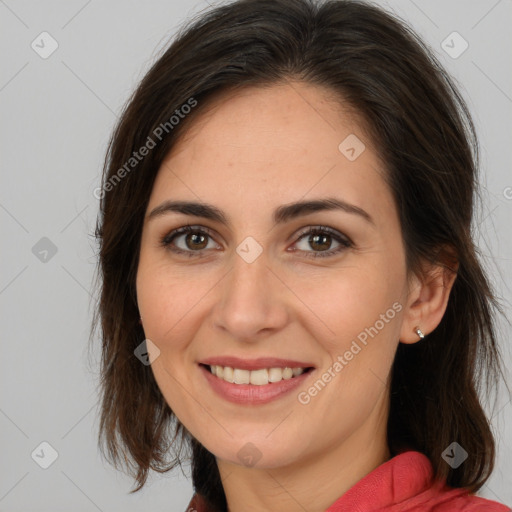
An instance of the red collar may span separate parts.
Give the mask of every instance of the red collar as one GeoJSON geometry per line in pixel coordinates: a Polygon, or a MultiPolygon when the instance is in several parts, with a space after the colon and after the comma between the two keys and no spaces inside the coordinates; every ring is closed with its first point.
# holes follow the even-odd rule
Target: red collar
{"type": "Polygon", "coordinates": [[[375,469],[364,477],[328,508],[326,512],[340,512],[349,511],[354,512],[387,510],[394,510],[394,506],[412,501],[417,505],[430,499],[440,491],[442,485],[432,486],[432,476],[433,472],[430,461],[424,454],[414,451],[406,451],[392,458],[375,469]]]}
{"type": "MultiPolygon", "coordinates": [[[[325,512],[428,512],[435,509],[436,512],[478,511],[483,510],[487,512],[511,512],[509,508],[496,502],[468,494],[467,489],[446,487],[443,482],[437,482],[433,480],[433,470],[429,459],[422,453],[415,451],[405,451],[385,462],[364,477],[328,508],[325,512]]],[[[196,493],[185,512],[209,512],[203,499],[196,493]]]]}

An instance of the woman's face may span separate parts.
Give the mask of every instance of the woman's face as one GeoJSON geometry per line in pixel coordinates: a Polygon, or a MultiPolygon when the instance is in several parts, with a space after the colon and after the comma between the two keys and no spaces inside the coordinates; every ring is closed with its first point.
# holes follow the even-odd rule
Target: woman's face
{"type": "Polygon", "coordinates": [[[182,423],[217,459],[230,463],[266,468],[298,464],[319,455],[342,453],[356,457],[385,439],[390,371],[407,307],[407,278],[404,248],[396,208],[374,148],[356,120],[327,98],[324,89],[298,82],[264,88],[249,88],[214,103],[214,108],[194,121],[190,133],[175,146],[159,170],[149,202],[142,237],[137,280],[137,298],[150,353],[153,373],[166,401],[182,423]],[[164,207],[169,202],[206,203],[209,209],[189,208],[194,215],[164,207]],[[337,208],[290,207],[295,203],[331,200],[340,202],[337,208]],[[207,370],[209,361],[223,367],[222,378],[207,370]],[[313,368],[291,378],[285,367],[313,368]],[[172,231],[187,225],[195,226],[192,232],[171,235],[172,231]],[[215,218],[204,213],[214,208],[215,218]]]}

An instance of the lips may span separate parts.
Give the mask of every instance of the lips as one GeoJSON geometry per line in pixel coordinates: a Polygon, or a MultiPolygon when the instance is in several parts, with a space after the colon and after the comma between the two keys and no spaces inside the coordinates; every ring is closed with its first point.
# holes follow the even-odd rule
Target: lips
{"type": "MultiPolygon", "coordinates": [[[[218,396],[227,401],[240,405],[251,406],[262,405],[288,396],[308,379],[313,378],[311,375],[315,371],[311,369],[291,378],[265,384],[260,383],[260,385],[250,383],[248,384],[229,382],[215,375],[210,371],[210,367],[203,364],[198,364],[200,371],[210,388],[218,396]]],[[[248,372],[248,370],[238,369],[239,372],[248,372]]],[[[250,373],[262,371],[267,370],[252,370],[250,373]]]]}

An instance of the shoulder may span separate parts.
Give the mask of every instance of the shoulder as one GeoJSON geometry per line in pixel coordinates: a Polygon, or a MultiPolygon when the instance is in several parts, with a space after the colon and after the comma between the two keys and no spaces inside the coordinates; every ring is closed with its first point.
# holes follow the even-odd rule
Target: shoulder
{"type": "Polygon", "coordinates": [[[468,489],[450,487],[446,482],[435,479],[431,463],[427,456],[417,451],[409,450],[396,456],[383,466],[388,466],[388,472],[392,473],[390,488],[393,502],[389,512],[443,512],[512,512],[511,508],[499,502],[483,498],[470,493],[468,489]]]}
{"type": "Polygon", "coordinates": [[[464,489],[457,489],[445,487],[432,501],[431,507],[426,503],[425,511],[432,512],[512,512],[511,508],[498,502],[470,494],[464,489]]]}

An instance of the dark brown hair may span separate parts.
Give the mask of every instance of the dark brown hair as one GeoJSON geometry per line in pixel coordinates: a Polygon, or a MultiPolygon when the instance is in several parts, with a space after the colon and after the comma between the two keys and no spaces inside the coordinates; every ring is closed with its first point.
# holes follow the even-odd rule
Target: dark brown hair
{"type": "Polygon", "coordinates": [[[422,342],[410,345],[400,343],[392,369],[388,442],[392,454],[406,446],[424,453],[431,461],[436,477],[474,492],[488,479],[494,466],[495,446],[492,432],[480,401],[483,382],[488,393],[503,374],[496,338],[495,313],[501,310],[477,257],[478,253],[472,239],[475,200],[478,196],[478,145],[469,110],[455,85],[429,49],[403,21],[370,4],[351,0],[241,0],[212,9],[191,22],[156,61],[130,98],[111,139],[105,161],[100,208],[95,234],[99,243],[101,295],[92,328],[99,326],[102,345],[101,378],[102,405],[99,440],[105,443],[102,451],[116,467],[123,461],[138,483],[134,493],[144,486],[150,468],[163,473],[182,463],[182,448],[191,449],[193,486],[215,510],[226,511],[226,501],[214,456],[191,436],[171,411],[159,389],[150,368],[134,357],[134,350],[145,338],[139,319],[135,286],[143,219],[157,171],[166,155],[196,116],[220,93],[247,86],[266,86],[296,79],[329,89],[343,103],[360,114],[386,168],[386,176],[398,207],[409,272],[418,272],[422,260],[446,264],[448,254],[456,255],[457,275],[444,316],[439,326],[422,342]],[[458,469],[452,469],[441,457],[442,452],[456,440],[470,455],[458,469]],[[146,156],[127,168],[132,154],[147,143],[149,136],[156,144],[146,156]],[[196,106],[176,124],[168,122],[184,105],[195,102],[196,106]],[[157,142],[154,131],[165,125],[165,132],[157,142]]]}

